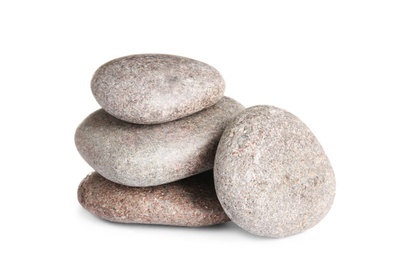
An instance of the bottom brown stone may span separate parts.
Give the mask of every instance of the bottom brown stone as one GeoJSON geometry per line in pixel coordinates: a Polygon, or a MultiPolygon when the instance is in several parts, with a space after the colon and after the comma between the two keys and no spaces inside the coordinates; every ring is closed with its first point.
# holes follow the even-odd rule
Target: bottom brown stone
{"type": "Polygon", "coordinates": [[[106,179],[96,172],[89,175],[80,183],[78,190],[78,199],[80,203],[86,210],[103,219],[115,222],[128,223],[153,224],[184,226],[208,226],[228,222],[229,219],[222,208],[217,198],[214,186],[213,175],[213,171],[209,171],[181,180],[163,185],[147,187],[130,187],[115,183],[106,179]]]}

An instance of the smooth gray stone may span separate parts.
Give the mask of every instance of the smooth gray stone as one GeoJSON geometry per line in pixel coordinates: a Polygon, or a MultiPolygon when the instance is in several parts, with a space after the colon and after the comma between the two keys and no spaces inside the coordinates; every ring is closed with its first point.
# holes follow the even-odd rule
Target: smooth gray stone
{"type": "Polygon", "coordinates": [[[101,109],[88,116],[78,127],[75,134],[75,143],[79,152],[86,162],[104,177],[114,182],[130,186],[151,186],[163,184],[185,178],[213,168],[216,148],[222,133],[228,122],[244,109],[242,105],[230,98],[224,96],[218,103],[209,108],[184,118],[167,123],[152,125],[141,125],[129,123],[116,118],[101,109]]]}
{"type": "Polygon", "coordinates": [[[122,120],[139,124],[154,124],[172,121],[195,113],[213,105],[223,97],[225,86],[224,80],[218,71],[211,66],[200,61],[178,56],[162,54],[139,54],[118,58],[104,64],[95,72],[91,82],[91,88],[95,98],[102,108],[112,115],[122,120]]]}
{"type": "Polygon", "coordinates": [[[224,132],[219,143],[215,159],[214,173],[216,193],[226,213],[232,221],[242,228],[256,235],[271,237],[284,237],[299,233],[312,227],[321,221],[331,208],[335,195],[336,182],[332,167],[322,147],[308,127],[295,116],[287,111],[271,106],[256,106],[247,109],[238,115],[228,126],[224,132]]]}

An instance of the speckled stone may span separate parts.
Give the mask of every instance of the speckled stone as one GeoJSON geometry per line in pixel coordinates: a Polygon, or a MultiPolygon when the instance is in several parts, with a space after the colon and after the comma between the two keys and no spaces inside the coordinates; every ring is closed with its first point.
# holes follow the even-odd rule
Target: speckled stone
{"type": "Polygon", "coordinates": [[[94,96],[103,109],[112,115],[122,120],[139,124],[156,124],[175,120],[195,113],[213,105],[223,97],[225,86],[224,80],[218,71],[211,66],[200,61],[178,56],[162,54],[139,54],[118,58],[104,64],[95,72],[91,82],[91,88],[94,96]]]}
{"type": "Polygon", "coordinates": [[[224,96],[218,103],[209,108],[184,118],[163,124],[149,125],[139,125],[130,123],[117,119],[101,109],[88,116],[78,127],[75,134],[75,143],[79,152],[86,162],[107,179],[124,185],[140,187],[158,185],[178,180],[213,168],[215,152],[222,133],[228,122],[244,109],[242,105],[230,98],[224,96]]]}
{"type": "Polygon", "coordinates": [[[155,224],[182,226],[192,226],[192,227],[213,225],[223,223],[229,221],[218,200],[214,189],[213,176],[212,171],[208,171],[173,183],[150,187],[130,187],[123,185],[117,184],[106,179],[96,172],[89,175],[80,183],[78,190],[78,199],[80,203],[86,210],[103,219],[115,222],[126,223],[155,224]]]}
{"type": "Polygon", "coordinates": [[[324,218],[330,209],[334,200],[336,183],[334,174],[329,161],[322,147],[308,127],[295,116],[287,111],[271,106],[256,106],[247,109],[241,113],[228,125],[221,138],[216,154],[214,172],[215,186],[218,197],[225,211],[232,221],[245,230],[257,235],[271,237],[283,237],[297,234],[314,226],[324,218]]]}

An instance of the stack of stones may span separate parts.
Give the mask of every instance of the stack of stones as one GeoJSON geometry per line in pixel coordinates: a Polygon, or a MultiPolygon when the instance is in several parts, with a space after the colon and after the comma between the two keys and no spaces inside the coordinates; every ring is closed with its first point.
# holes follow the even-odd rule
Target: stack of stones
{"type": "Polygon", "coordinates": [[[159,54],[142,54],[119,58],[102,65],[95,73],[91,82],[91,88],[94,96],[102,108],[89,115],[78,127],[75,134],[75,144],[82,157],[95,171],[80,183],[78,191],[79,202],[85,209],[99,217],[113,222],[186,226],[194,227],[220,224],[231,220],[250,233],[270,237],[284,237],[299,233],[312,227],[321,221],[331,208],[335,194],[335,178],[331,165],[320,144],[307,126],[291,113],[272,106],[262,105],[245,109],[239,102],[224,96],[225,84],[223,78],[215,68],[202,62],[179,56],[159,54]]]}

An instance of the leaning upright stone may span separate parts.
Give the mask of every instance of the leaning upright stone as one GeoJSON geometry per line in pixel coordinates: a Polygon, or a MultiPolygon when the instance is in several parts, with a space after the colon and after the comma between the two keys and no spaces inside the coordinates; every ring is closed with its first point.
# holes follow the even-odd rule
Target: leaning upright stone
{"type": "Polygon", "coordinates": [[[140,124],[154,124],[172,121],[192,114],[214,105],[223,97],[225,86],[224,80],[218,71],[211,66],[199,61],[179,56],[160,54],[142,54],[123,57],[110,61],[98,68],[91,81],[91,87],[94,97],[104,110],[115,117],[128,122],[140,124]]]}
{"type": "Polygon", "coordinates": [[[270,106],[263,105],[248,108],[231,121],[224,132],[219,143],[215,159],[214,174],[216,193],[226,213],[234,223],[251,233],[262,236],[273,237],[285,237],[302,232],[314,226],[322,220],[329,211],[334,201],[336,184],[334,173],[328,158],[321,145],[311,131],[299,118],[285,110],[270,106]]]}

